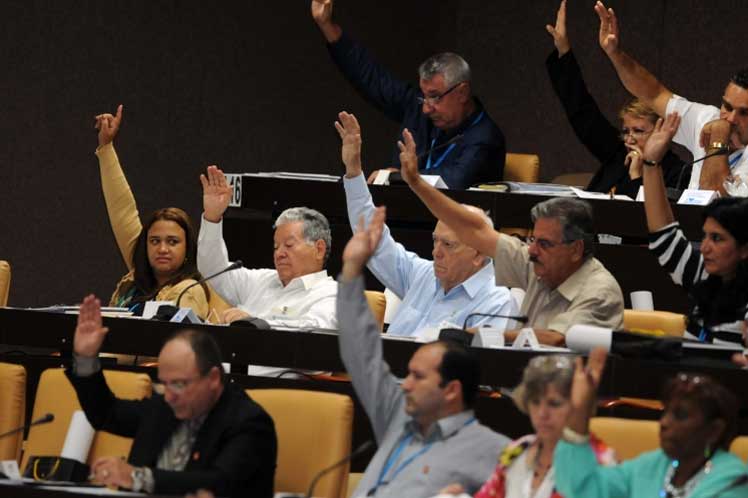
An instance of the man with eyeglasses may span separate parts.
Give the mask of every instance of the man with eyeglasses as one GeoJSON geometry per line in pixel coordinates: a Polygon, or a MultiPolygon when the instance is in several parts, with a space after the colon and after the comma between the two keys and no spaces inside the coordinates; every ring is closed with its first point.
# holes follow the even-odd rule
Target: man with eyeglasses
{"type": "Polygon", "coordinates": [[[471,494],[477,491],[495,466],[497,457],[509,441],[506,437],[496,433],[479,423],[473,410],[478,394],[480,378],[480,364],[475,356],[456,343],[445,341],[430,342],[418,348],[408,362],[407,375],[400,384],[383,358],[382,342],[378,327],[364,297],[363,268],[378,246],[384,230],[385,209],[381,207],[375,210],[367,226],[362,219],[343,251],[343,260],[336,306],[340,328],[339,339],[340,355],[356,392],[371,422],[378,448],[352,496],[386,498],[436,496],[441,489],[452,483],[458,483],[471,494]]]}
{"type": "Polygon", "coordinates": [[[98,353],[108,330],[102,323],[99,300],[89,294],[81,305],[73,345],[74,360],[72,368],[66,371],[88,420],[94,428],[134,439],[127,462],[119,457],[102,457],[91,465],[92,480],[96,483],[139,492],[176,495],[207,488],[220,496],[242,497],[251,496],[272,498],[277,446],[273,421],[264,410],[235,385],[225,383],[219,349],[214,339],[206,333],[187,329],[178,332],[166,341],[158,357],[158,377],[161,384],[154,385],[154,396],[140,400],[127,400],[116,398],[108,387],[98,359],[98,353]]]}
{"type": "MultiPolygon", "coordinates": [[[[334,62],[347,79],[363,97],[386,115],[414,133],[420,145],[419,167],[424,174],[439,175],[450,189],[466,189],[476,183],[502,180],[505,158],[505,142],[503,134],[471,91],[471,72],[466,60],[453,53],[440,53],[429,58],[419,66],[420,89],[398,79],[384,67],[375,62],[366,49],[348,36],[332,18],[333,0],[311,0],[311,14],[327,41],[329,52],[334,62]]],[[[392,170],[399,168],[399,156],[395,149],[392,159],[392,170]]]]}
{"type": "MultiPolygon", "coordinates": [[[[454,230],[439,220],[433,232],[433,262],[407,250],[393,239],[387,226],[374,253],[368,261],[367,266],[382,284],[402,300],[388,330],[389,335],[417,335],[425,329],[440,329],[446,327],[461,328],[469,314],[476,312],[488,314],[516,315],[516,306],[507,288],[495,286],[492,260],[460,241],[454,230]]],[[[361,149],[361,131],[356,116],[342,111],[335,125],[342,142],[341,156],[346,168],[344,180],[349,221],[354,231],[360,218],[370,219],[376,209],[362,172],[361,149]]],[[[502,329],[507,326],[507,318],[474,317],[467,325],[472,326],[487,324],[502,329]]],[[[464,206],[482,218],[488,227],[493,227],[491,219],[478,207],[464,206]]]]}
{"type": "Polygon", "coordinates": [[[650,107],[662,118],[677,111],[682,120],[673,140],[687,148],[697,160],[711,154],[703,163],[694,164],[688,188],[695,189],[716,190],[725,195],[724,182],[730,177],[738,176],[748,184],[748,156],[744,153],[748,140],[748,68],[742,69],[731,78],[724,91],[720,108],[689,101],[668,89],[640,64],[621,49],[617,17],[612,9],[608,9],[599,0],[594,7],[600,19],[599,44],[608,56],[627,90],[650,107]]]}
{"type": "MultiPolygon", "coordinates": [[[[623,296],[617,281],[597,259],[593,257],[596,235],[593,227],[592,208],[587,202],[577,199],[561,197],[547,200],[534,206],[530,213],[534,223],[533,234],[527,245],[514,237],[502,234],[487,226],[482,219],[425,182],[418,173],[415,141],[407,129],[403,131],[403,142],[399,143],[403,178],[435,217],[454,229],[459,239],[485,256],[494,258],[496,284],[522,288],[526,293],[519,312],[529,317],[529,322],[540,342],[552,345],[564,345],[566,329],[575,324],[594,325],[616,329],[623,326],[623,296]]],[[[507,331],[504,338],[513,342],[518,331],[507,331]]]]}

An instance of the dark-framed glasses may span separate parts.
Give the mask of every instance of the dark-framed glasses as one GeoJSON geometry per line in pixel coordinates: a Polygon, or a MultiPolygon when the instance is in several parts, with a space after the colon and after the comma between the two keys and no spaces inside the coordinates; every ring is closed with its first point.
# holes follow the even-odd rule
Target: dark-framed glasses
{"type": "Polygon", "coordinates": [[[441,94],[433,96],[429,96],[417,97],[417,101],[420,105],[427,104],[430,106],[434,106],[438,104],[443,98],[455,89],[464,82],[459,82],[454,85],[441,94]]]}

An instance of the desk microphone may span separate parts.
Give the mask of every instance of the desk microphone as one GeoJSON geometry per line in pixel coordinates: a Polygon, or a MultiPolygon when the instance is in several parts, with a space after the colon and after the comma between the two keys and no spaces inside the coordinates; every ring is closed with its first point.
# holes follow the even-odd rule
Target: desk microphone
{"type": "Polygon", "coordinates": [[[33,426],[45,424],[53,421],[55,417],[52,413],[48,413],[36,420],[30,423],[16,428],[4,433],[0,434],[0,438],[2,438],[22,431],[33,426]]]}
{"type": "Polygon", "coordinates": [[[439,335],[439,340],[449,340],[460,343],[466,347],[470,345],[474,336],[466,331],[469,320],[474,317],[479,316],[485,317],[504,318],[514,320],[524,324],[530,320],[527,315],[516,315],[496,314],[480,313],[476,312],[468,314],[463,323],[462,329],[450,328],[441,329],[439,335]]]}
{"type": "Polygon", "coordinates": [[[243,267],[243,264],[241,260],[237,260],[222,270],[207,277],[201,279],[191,284],[184,289],[182,291],[179,295],[174,306],[170,305],[160,305],[157,312],[152,318],[156,320],[169,321],[179,310],[180,302],[184,294],[191,288],[197,285],[200,285],[224,273],[243,267]]]}
{"type": "MultiPolygon", "coordinates": [[[[455,143],[460,142],[464,138],[464,134],[458,134],[453,137],[447,141],[429,149],[417,155],[417,161],[429,155],[433,152],[449,146],[455,143]]],[[[389,176],[389,181],[390,185],[400,184],[404,184],[405,182],[402,178],[400,171],[393,171],[389,176]]]]}
{"type": "Polygon", "coordinates": [[[374,444],[372,440],[368,440],[362,444],[352,452],[342,459],[319,472],[313,479],[304,498],[311,498],[315,487],[318,481],[326,474],[353,459],[359,456],[371,448],[374,444]]]}
{"type": "Polygon", "coordinates": [[[176,301],[176,307],[179,308],[180,301],[183,296],[189,289],[193,287],[204,283],[210,280],[227,272],[244,267],[241,260],[237,260],[224,269],[220,271],[193,283],[185,288],[179,295],[176,301]]]}
{"type": "Polygon", "coordinates": [[[708,158],[715,156],[728,154],[730,150],[726,147],[723,147],[713,152],[691,162],[684,162],[680,170],[675,188],[670,187],[666,189],[668,198],[677,202],[684,191],[680,188],[684,173],[687,168],[708,158]]]}

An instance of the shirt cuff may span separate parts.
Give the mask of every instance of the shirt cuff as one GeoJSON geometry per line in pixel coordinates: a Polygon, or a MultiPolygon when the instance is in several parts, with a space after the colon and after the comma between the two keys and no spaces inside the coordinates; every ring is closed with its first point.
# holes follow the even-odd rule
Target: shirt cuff
{"type": "Polygon", "coordinates": [[[203,214],[201,214],[201,224],[200,233],[203,237],[207,237],[213,239],[222,238],[222,219],[219,221],[214,223],[205,219],[203,214]]]}
{"type": "Polygon", "coordinates": [[[343,177],[344,188],[347,196],[350,199],[355,199],[370,195],[364,174],[363,173],[352,178],[343,177]]]}
{"type": "Polygon", "coordinates": [[[101,370],[101,364],[98,357],[85,357],[73,354],[73,359],[74,359],[72,371],[75,376],[80,377],[90,377],[101,370]]]}

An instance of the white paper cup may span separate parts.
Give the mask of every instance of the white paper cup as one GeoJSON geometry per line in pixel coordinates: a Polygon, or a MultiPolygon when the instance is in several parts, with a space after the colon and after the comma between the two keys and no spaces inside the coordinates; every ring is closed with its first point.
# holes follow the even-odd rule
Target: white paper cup
{"type": "Polygon", "coordinates": [[[630,293],[631,302],[633,310],[648,311],[654,311],[653,296],[650,291],[635,291],[630,293]]]}

